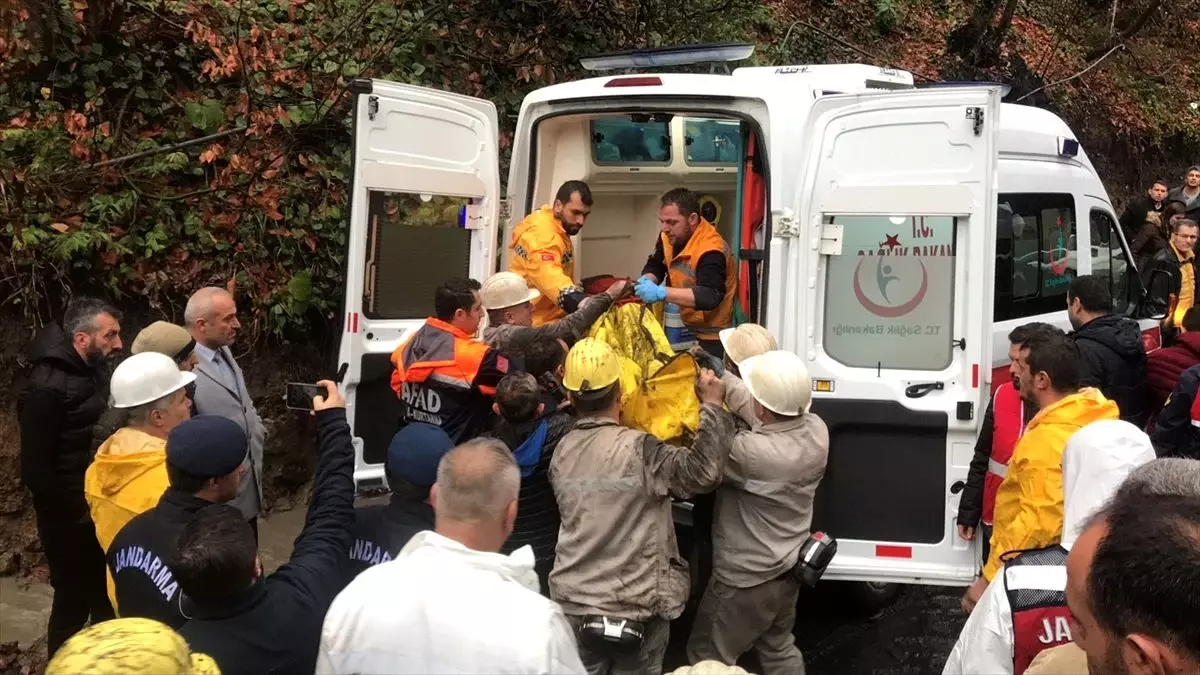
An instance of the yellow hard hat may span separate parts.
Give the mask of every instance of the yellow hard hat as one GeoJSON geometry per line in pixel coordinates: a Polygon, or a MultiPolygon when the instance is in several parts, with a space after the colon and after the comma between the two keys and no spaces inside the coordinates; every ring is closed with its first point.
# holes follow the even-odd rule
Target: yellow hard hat
{"type": "Polygon", "coordinates": [[[567,356],[563,384],[566,389],[579,393],[593,392],[606,388],[619,380],[621,373],[620,361],[615,351],[606,343],[591,337],[580,340],[572,347],[567,356]]]}
{"type": "Polygon", "coordinates": [[[220,675],[220,671],[212,659],[202,654],[190,654],[186,641],[168,626],[157,621],[141,618],[120,618],[96,624],[73,636],[57,652],[46,667],[46,675],[62,675],[78,673],[105,675],[220,675]]]}

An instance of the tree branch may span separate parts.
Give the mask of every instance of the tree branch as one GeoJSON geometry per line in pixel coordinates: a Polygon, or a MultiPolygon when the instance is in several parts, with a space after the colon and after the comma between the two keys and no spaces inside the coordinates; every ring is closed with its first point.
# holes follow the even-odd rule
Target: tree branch
{"type": "Polygon", "coordinates": [[[1113,39],[1085,54],[1085,60],[1092,60],[1115,45],[1120,45],[1136,35],[1158,12],[1163,0],[1154,0],[1136,18],[1113,39]]]}
{"type": "Polygon", "coordinates": [[[240,126],[235,128],[198,138],[188,140],[177,143],[106,160],[75,169],[62,169],[49,175],[59,175],[81,169],[87,170],[109,166],[147,157],[200,144],[208,143],[222,138],[247,131],[247,126],[240,126]]]}
{"type": "Polygon", "coordinates": [[[1015,100],[1015,104],[1039,92],[1058,85],[1068,82],[1081,76],[1106,59],[1111,54],[1123,48],[1124,44],[1118,44],[1111,49],[1097,60],[1082,70],[1075,74],[1049,84],[1044,85],[1035,89],[1015,100]]]}

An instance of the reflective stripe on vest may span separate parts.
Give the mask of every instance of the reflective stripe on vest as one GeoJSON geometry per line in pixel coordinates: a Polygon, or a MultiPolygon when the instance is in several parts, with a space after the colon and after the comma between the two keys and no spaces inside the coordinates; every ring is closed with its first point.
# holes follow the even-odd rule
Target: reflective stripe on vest
{"type": "Polygon", "coordinates": [[[1067,551],[1059,545],[1046,548],[1022,552],[1006,561],[1004,571],[1004,589],[1010,605],[1013,629],[1013,674],[1021,675],[1040,652],[1071,641],[1069,614],[1065,597],[1067,551]]]}
{"type": "Polygon", "coordinates": [[[680,316],[684,324],[700,339],[717,339],[717,332],[732,325],[732,311],[737,289],[737,273],[728,246],[714,226],[703,218],[683,249],[676,254],[667,234],[661,235],[665,263],[668,268],[669,285],[674,288],[693,288],[696,284],[696,266],[703,255],[713,251],[720,251],[725,256],[725,272],[724,295],[716,308],[704,311],[680,307],[680,316]]]}
{"type": "Polygon", "coordinates": [[[983,505],[982,521],[990,526],[993,521],[996,494],[1007,473],[1007,467],[1017,443],[1024,430],[1024,403],[1015,387],[1009,381],[998,386],[993,398],[993,422],[991,452],[987,473],[984,478],[983,505]]]}

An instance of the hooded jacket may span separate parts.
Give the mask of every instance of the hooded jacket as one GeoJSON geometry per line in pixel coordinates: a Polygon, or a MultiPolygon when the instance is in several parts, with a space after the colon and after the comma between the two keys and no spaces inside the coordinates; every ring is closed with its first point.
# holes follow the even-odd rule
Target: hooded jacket
{"type": "Polygon", "coordinates": [[[521,673],[533,675],[584,674],[573,632],[558,605],[539,594],[531,551],[525,547],[509,555],[474,550],[435,532],[427,531],[416,534],[395,560],[372,567],[360,575],[337,596],[326,615],[321,633],[316,669],[317,674],[383,673],[412,674],[439,673],[521,673]]]}
{"type": "Polygon", "coordinates": [[[74,349],[62,328],[49,324],[39,333],[30,347],[28,357],[34,366],[28,384],[17,404],[20,429],[22,482],[33,494],[35,507],[40,512],[53,512],[63,519],[78,522],[85,520],[88,512],[83,486],[85,472],[91,459],[91,429],[107,406],[109,372],[104,365],[88,365],[74,349]]]}
{"type": "Polygon", "coordinates": [[[1162,408],[1184,371],[1200,363],[1200,333],[1181,333],[1173,346],[1155,350],[1147,355],[1147,381],[1149,392],[1149,409],[1152,415],[1157,415],[1162,408]]]}
{"type": "MultiPolygon", "coordinates": [[[[1131,472],[1155,458],[1147,435],[1126,422],[1103,420],[1084,427],[1068,441],[1062,457],[1062,475],[1064,498],[1062,549],[1069,550],[1080,534],[1080,530],[1091,514],[1106,502],[1131,472]]],[[[1012,613],[1005,582],[1006,574],[1010,584],[1033,581],[1040,588],[1060,592],[1065,590],[1065,566],[1039,567],[1012,565],[993,580],[971,614],[945,666],[944,675],[1007,674],[1014,673],[1014,646],[1016,642],[1012,613]],[[1025,581],[1015,578],[1024,575],[1025,581]]]]}
{"type": "Polygon", "coordinates": [[[1080,354],[1081,387],[1096,387],[1108,398],[1117,404],[1121,419],[1144,428],[1148,416],[1147,401],[1150,392],[1147,383],[1147,359],[1141,339],[1140,329],[1136,321],[1115,315],[1104,315],[1094,319],[1070,334],[1080,354]]]}
{"type": "Polygon", "coordinates": [[[1063,490],[1062,455],[1069,439],[1081,428],[1095,421],[1119,419],[1117,405],[1094,388],[1085,388],[1041,409],[1029,423],[1010,458],[1006,477],[999,487],[996,498],[994,526],[989,557],[982,574],[991,582],[1001,565],[1001,556],[1011,551],[1039,548],[1056,543],[1060,540],[1063,527],[1063,490]]]}
{"type": "MultiPolygon", "coordinates": [[[[132,427],[125,427],[113,434],[97,451],[93,463],[87,469],[85,479],[85,494],[101,548],[107,553],[113,540],[124,526],[136,516],[153,508],[169,485],[165,464],[166,458],[166,441],[132,427]]],[[[117,599],[113,577],[109,571],[107,578],[109,598],[115,608],[117,599]]]]}
{"type": "Polygon", "coordinates": [[[154,507],[169,484],[165,466],[166,458],[166,440],[132,427],[126,427],[119,430],[100,446],[93,462],[86,471],[85,492],[101,547],[106,551],[119,530],[134,517],[154,507]]]}

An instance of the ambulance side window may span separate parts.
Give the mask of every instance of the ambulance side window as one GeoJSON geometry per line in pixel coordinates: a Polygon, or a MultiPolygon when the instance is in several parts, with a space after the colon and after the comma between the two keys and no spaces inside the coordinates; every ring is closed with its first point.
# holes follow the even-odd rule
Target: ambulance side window
{"type": "Polygon", "coordinates": [[[843,224],[843,246],[841,255],[827,257],[824,288],[823,350],[832,358],[850,367],[940,371],[952,364],[957,220],[952,217],[898,216],[855,216],[826,217],[824,221],[843,224]]]}
{"type": "Polygon", "coordinates": [[[464,209],[471,200],[461,197],[374,192],[370,192],[363,305],[363,314],[372,319],[422,319],[432,314],[434,290],[447,278],[468,275],[470,256],[470,231],[461,226],[464,209]]]}
{"type": "Polygon", "coordinates": [[[1117,223],[1109,213],[1094,208],[1090,213],[1092,274],[1107,279],[1113,300],[1113,310],[1123,314],[1128,308],[1130,302],[1129,289],[1128,259],[1119,237],[1116,233],[1117,223]]]}
{"type": "Polygon", "coordinates": [[[994,320],[1023,318],[1064,310],[1067,287],[1077,273],[1076,227],[1073,197],[1069,194],[1035,193],[1000,194],[998,202],[994,320]]]}

